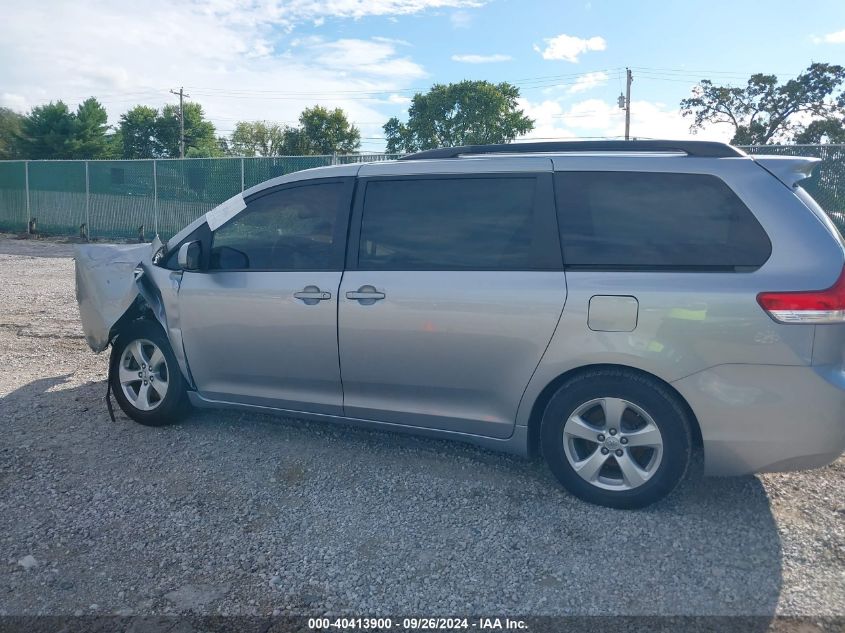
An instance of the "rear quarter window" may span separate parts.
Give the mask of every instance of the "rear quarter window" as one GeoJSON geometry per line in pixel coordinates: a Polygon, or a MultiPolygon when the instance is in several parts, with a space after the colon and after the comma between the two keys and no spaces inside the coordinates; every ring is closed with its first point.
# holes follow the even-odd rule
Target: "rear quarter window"
{"type": "Polygon", "coordinates": [[[634,269],[653,269],[746,270],[759,268],[771,255],[771,244],[764,230],[750,210],[722,180],[712,175],[644,172],[556,172],[555,189],[565,266],[570,267],[634,269]]]}

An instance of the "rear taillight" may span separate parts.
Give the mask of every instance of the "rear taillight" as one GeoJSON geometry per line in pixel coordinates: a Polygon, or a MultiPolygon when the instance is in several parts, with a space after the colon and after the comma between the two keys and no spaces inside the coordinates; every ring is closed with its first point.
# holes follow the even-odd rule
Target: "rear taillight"
{"type": "Polygon", "coordinates": [[[816,324],[845,323],[845,268],[834,285],[827,290],[811,291],[769,292],[758,293],[757,300],[762,308],[776,321],[783,323],[816,324]]]}

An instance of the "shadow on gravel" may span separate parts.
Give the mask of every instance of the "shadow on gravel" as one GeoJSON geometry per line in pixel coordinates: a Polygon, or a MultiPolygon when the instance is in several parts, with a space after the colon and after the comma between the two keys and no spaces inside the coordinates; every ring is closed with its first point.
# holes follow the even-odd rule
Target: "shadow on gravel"
{"type": "Polygon", "coordinates": [[[769,627],[782,586],[781,545],[765,489],[756,478],[704,479],[695,472],[668,500],[640,512],[616,511],[584,504],[561,490],[542,464],[455,443],[336,425],[233,412],[196,412],[179,425],[155,429],[133,424],[116,407],[117,423],[110,422],[103,402],[104,382],[64,388],[62,376],[33,381],[0,400],[4,439],[0,457],[0,532],[12,543],[36,543],[32,551],[10,551],[9,559],[31,554],[44,564],[30,571],[0,575],[0,590],[7,613],[71,612],[96,602],[102,612],[215,614],[220,607],[233,614],[312,613],[316,611],[432,615],[755,615],[761,632],[769,627]]]}

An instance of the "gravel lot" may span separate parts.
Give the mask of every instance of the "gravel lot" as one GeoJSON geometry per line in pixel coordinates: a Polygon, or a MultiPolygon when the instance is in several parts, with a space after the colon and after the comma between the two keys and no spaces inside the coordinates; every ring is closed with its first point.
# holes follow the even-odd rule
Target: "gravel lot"
{"type": "Polygon", "coordinates": [[[543,465],[455,443],[259,415],[224,412],[197,412],[181,425],[159,429],[141,427],[120,414],[112,424],[104,406],[106,355],[91,354],[82,337],[75,300],[70,245],[0,237],[0,429],[0,614],[165,614],[191,611],[202,614],[333,613],[435,615],[472,614],[674,614],[845,615],[845,458],[822,471],[732,479],[703,479],[693,474],[669,500],[642,512],[613,511],[584,504],[560,490],[543,465]]]}

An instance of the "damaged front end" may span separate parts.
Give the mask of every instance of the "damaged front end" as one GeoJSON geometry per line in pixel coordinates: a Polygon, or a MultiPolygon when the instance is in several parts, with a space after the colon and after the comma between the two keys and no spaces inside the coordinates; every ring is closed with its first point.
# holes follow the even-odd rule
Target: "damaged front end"
{"type": "MultiPolygon", "coordinates": [[[[76,293],[85,339],[93,351],[100,352],[107,348],[113,336],[113,329],[118,322],[136,302],[141,293],[144,270],[151,265],[153,256],[162,248],[161,242],[157,239],[151,244],[125,245],[80,245],[75,247],[75,263],[76,293]]],[[[148,306],[154,311],[154,306],[148,306]]]]}
{"type": "Polygon", "coordinates": [[[180,369],[189,386],[193,384],[184,351],[177,298],[183,272],[170,270],[154,264],[166,256],[166,249],[157,237],[151,244],[125,245],[80,245],[75,248],[76,292],[85,339],[93,351],[100,352],[106,349],[119,333],[122,324],[144,318],[157,321],[164,330],[180,369]]]}

